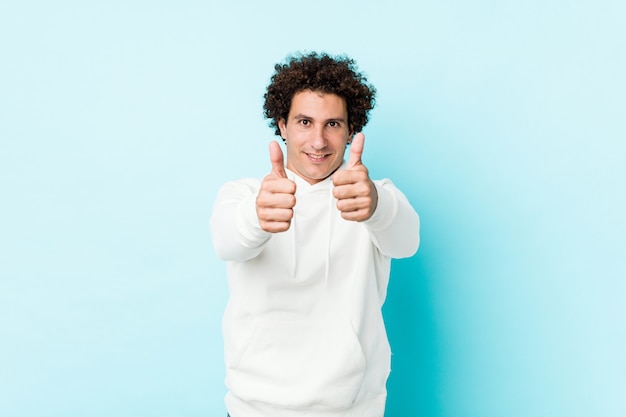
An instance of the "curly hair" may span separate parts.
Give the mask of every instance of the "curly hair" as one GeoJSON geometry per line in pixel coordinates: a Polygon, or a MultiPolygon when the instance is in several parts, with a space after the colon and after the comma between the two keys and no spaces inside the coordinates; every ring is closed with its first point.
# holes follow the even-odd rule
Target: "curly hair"
{"type": "Polygon", "coordinates": [[[333,57],[325,53],[313,53],[291,55],[287,57],[285,63],[275,64],[275,70],[264,96],[264,116],[270,120],[269,125],[275,129],[275,133],[280,136],[280,130],[277,123],[282,119],[287,120],[293,98],[296,93],[305,90],[335,94],[346,100],[348,116],[348,124],[352,132],[360,132],[367,123],[369,118],[369,111],[374,108],[376,91],[363,74],[359,72],[354,60],[344,56],[333,57]]]}

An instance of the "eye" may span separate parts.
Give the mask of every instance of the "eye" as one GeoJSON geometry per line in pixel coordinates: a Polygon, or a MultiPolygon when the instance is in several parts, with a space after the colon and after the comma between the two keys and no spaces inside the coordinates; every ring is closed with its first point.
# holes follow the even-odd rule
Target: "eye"
{"type": "Polygon", "coordinates": [[[340,122],[336,121],[329,121],[328,124],[329,127],[340,127],[340,122]]]}
{"type": "Polygon", "coordinates": [[[306,119],[302,119],[298,122],[303,126],[307,126],[310,125],[310,121],[306,119]]]}

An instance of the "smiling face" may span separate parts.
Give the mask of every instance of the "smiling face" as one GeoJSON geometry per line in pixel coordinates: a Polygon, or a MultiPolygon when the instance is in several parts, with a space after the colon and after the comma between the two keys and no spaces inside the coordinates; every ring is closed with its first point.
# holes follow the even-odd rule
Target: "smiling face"
{"type": "Polygon", "coordinates": [[[351,133],[348,124],[347,106],[345,100],[337,95],[304,90],[294,94],[287,120],[281,119],[278,123],[282,138],[286,140],[287,154],[287,168],[294,172],[311,184],[318,183],[331,175],[342,163],[346,147],[351,139],[351,133]]]}

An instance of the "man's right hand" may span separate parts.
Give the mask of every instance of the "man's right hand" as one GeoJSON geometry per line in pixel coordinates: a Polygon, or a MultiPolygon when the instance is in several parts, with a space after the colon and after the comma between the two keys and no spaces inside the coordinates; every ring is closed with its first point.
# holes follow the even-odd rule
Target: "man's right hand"
{"type": "Polygon", "coordinates": [[[270,158],[272,166],[271,172],[263,179],[256,201],[256,210],[260,225],[263,230],[273,233],[283,232],[289,229],[291,221],[293,217],[293,208],[296,203],[295,195],[296,189],[296,185],[294,181],[288,179],[284,167],[283,154],[279,144],[275,141],[272,141],[269,146],[270,158]]]}

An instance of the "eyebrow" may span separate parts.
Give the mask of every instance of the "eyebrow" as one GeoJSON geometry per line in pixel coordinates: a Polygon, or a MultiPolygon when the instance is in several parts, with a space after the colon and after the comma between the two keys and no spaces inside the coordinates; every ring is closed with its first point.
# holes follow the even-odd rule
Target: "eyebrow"
{"type": "MultiPolygon", "coordinates": [[[[305,119],[314,120],[314,118],[301,113],[295,115],[291,117],[294,119],[305,119]]],[[[325,122],[328,122],[333,121],[346,123],[345,119],[341,117],[337,117],[333,118],[332,117],[330,118],[325,120],[325,122]]]]}

